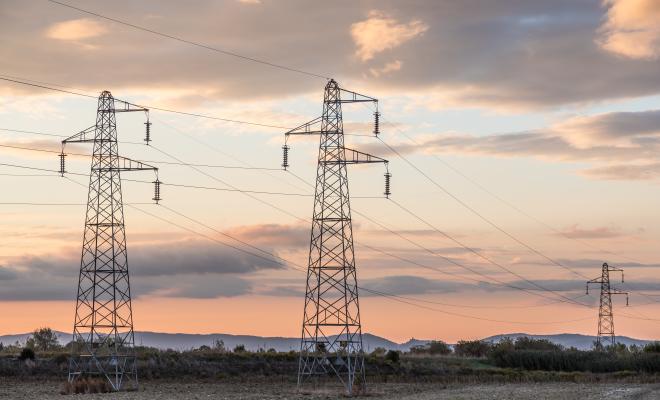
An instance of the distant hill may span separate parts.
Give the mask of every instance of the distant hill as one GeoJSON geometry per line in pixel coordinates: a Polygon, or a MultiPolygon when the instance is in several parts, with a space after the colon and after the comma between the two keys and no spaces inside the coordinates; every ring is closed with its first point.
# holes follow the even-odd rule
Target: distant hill
{"type": "MultiPolygon", "coordinates": [[[[300,338],[274,337],[266,337],[246,335],[214,334],[191,334],[177,333],[135,332],[136,344],[163,349],[186,350],[199,347],[203,345],[212,346],[216,340],[222,340],[228,349],[232,349],[238,345],[243,345],[249,350],[268,349],[272,348],[278,351],[298,350],[300,345],[300,338]]],[[[524,333],[511,333],[487,337],[482,340],[496,343],[507,337],[514,339],[523,336],[538,339],[546,339],[566,347],[574,347],[584,350],[591,349],[596,336],[576,334],[532,335],[524,333]]],[[[403,343],[396,343],[385,338],[370,334],[363,334],[363,343],[366,351],[370,352],[379,346],[388,350],[408,351],[411,347],[426,344],[429,340],[411,339],[403,343]]],[[[25,343],[30,334],[7,335],[0,336],[0,342],[6,344],[12,344],[16,342],[25,343]]],[[[642,346],[650,342],[650,340],[641,340],[618,335],[617,341],[629,345],[634,344],[642,346]]],[[[61,332],[56,332],[59,339],[63,345],[71,340],[72,334],[61,332]]]]}
{"type": "MultiPolygon", "coordinates": [[[[272,348],[278,351],[298,350],[300,346],[300,338],[272,337],[266,337],[246,335],[214,334],[197,334],[142,332],[135,332],[136,345],[141,345],[163,349],[186,350],[199,347],[203,345],[212,346],[216,340],[222,340],[228,349],[232,349],[238,345],[243,345],[249,350],[268,349],[272,348]]],[[[429,341],[412,339],[404,343],[400,344],[372,334],[363,334],[363,344],[367,353],[378,347],[395,350],[408,351],[412,346],[424,344],[429,341]]],[[[16,342],[24,343],[31,334],[8,335],[0,336],[0,342],[6,344],[12,344],[16,342]]],[[[64,332],[56,332],[60,343],[64,344],[71,341],[72,335],[64,332]]]]}
{"type": "MultiPolygon", "coordinates": [[[[587,350],[592,348],[596,338],[595,336],[591,336],[578,334],[565,334],[543,335],[534,335],[523,333],[510,333],[512,334],[497,335],[482,339],[496,343],[507,337],[514,339],[521,337],[527,337],[537,339],[546,339],[556,344],[562,345],[567,348],[572,347],[583,350],[587,350]]],[[[618,343],[622,343],[628,346],[635,344],[639,346],[643,346],[652,341],[632,338],[624,336],[617,336],[616,339],[618,343]]]]}

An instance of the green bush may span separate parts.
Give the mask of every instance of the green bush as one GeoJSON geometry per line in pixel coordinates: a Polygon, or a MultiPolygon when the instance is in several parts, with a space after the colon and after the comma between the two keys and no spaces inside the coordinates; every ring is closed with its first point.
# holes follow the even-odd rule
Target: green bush
{"type": "Polygon", "coordinates": [[[22,350],[19,357],[19,360],[34,360],[35,358],[35,353],[33,349],[28,347],[26,347],[22,349],[22,350]]]}
{"type": "Polygon", "coordinates": [[[643,348],[643,352],[648,353],[660,353],[660,342],[656,341],[655,341],[645,345],[643,348]]]}
{"type": "Polygon", "coordinates": [[[386,360],[391,362],[395,364],[398,364],[400,360],[400,354],[398,351],[390,350],[386,353],[385,358],[386,360]]]}
{"type": "Polygon", "coordinates": [[[486,357],[491,351],[493,346],[491,343],[478,340],[474,340],[470,341],[460,340],[454,347],[454,351],[456,355],[464,357],[486,357]]]}

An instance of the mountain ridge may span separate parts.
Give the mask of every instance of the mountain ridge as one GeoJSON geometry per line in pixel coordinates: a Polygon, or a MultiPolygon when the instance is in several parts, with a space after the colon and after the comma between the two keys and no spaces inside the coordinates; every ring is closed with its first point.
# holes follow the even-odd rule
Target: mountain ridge
{"type": "MultiPolygon", "coordinates": [[[[246,349],[253,351],[272,348],[278,351],[285,351],[298,350],[300,345],[300,338],[296,338],[280,336],[264,336],[216,333],[206,334],[176,333],[166,333],[147,331],[135,331],[135,344],[163,349],[186,350],[197,348],[203,345],[212,346],[216,340],[222,340],[226,348],[230,350],[239,345],[244,345],[246,349]]],[[[497,343],[507,337],[514,339],[523,336],[536,339],[545,339],[568,348],[573,347],[583,350],[591,349],[596,336],[568,333],[540,335],[521,333],[509,333],[486,337],[481,340],[497,343]]],[[[407,341],[400,343],[369,333],[364,333],[363,340],[365,351],[370,352],[379,347],[391,350],[409,351],[411,347],[427,344],[430,340],[412,338],[407,341]]],[[[9,345],[17,342],[24,344],[31,333],[0,335],[0,344],[9,345]]],[[[616,340],[629,346],[633,344],[641,346],[653,341],[620,336],[616,340]]],[[[55,331],[60,343],[64,344],[70,342],[73,335],[60,331],[55,331]]]]}

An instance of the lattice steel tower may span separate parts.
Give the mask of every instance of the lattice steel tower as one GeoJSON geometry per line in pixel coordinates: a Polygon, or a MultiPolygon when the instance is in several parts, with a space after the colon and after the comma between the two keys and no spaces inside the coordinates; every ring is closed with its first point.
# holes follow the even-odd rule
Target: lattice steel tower
{"type": "MultiPolygon", "coordinates": [[[[286,139],[291,135],[305,135],[320,134],[320,140],[307,277],[298,378],[299,388],[309,376],[336,374],[349,395],[365,389],[364,357],[350,205],[347,164],[372,163],[388,163],[384,159],[344,147],[342,103],[371,102],[377,104],[376,99],[340,88],[335,80],[330,80],[325,87],[323,115],[286,133],[286,139]]],[[[283,168],[288,168],[288,148],[285,143],[283,168]]],[[[386,195],[389,196],[390,173],[386,172],[386,195]]],[[[374,134],[379,131],[375,124],[374,134]]],[[[376,111],[376,122],[379,115],[376,111]]]]}
{"type": "Polygon", "coordinates": [[[628,293],[619,290],[613,287],[610,282],[610,272],[621,272],[621,282],[624,282],[623,270],[619,268],[609,266],[606,262],[602,266],[602,272],[601,277],[592,279],[586,283],[586,293],[589,294],[589,284],[600,284],[600,301],[599,314],[598,331],[596,345],[596,349],[601,349],[606,346],[616,344],[616,340],[614,328],[614,318],[612,304],[612,295],[622,294],[626,294],[626,307],[628,304],[628,293]]]}
{"type": "Polygon", "coordinates": [[[157,176],[157,168],[119,155],[115,113],[120,112],[146,112],[147,144],[149,139],[150,124],[147,109],[124,101],[114,99],[108,90],[99,95],[96,124],[62,141],[62,153],[60,157],[60,171],[64,177],[64,146],[68,143],[92,142],[93,146],[88,196],[73,335],[72,355],[69,364],[69,378],[70,383],[83,376],[92,376],[107,380],[114,390],[137,389],[138,382],[134,344],[134,334],[121,185],[121,171],[152,170],[156,172],[156,187],[155,202],[159,200],[159,182],[157,176]]]}

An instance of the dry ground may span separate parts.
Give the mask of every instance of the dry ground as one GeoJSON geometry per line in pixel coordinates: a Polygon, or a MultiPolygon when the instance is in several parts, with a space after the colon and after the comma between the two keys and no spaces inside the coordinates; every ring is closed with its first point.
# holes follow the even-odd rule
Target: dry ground
{"type": "MultiPolygon", "coordinates": [[[[558,399],[562,400],[639,399],[660,399],[660,384],[632,384],[628,383],[586,384],[567,383],[446,385],[438,384],[402,384],[386,383],[371,387],[371,394],[363,399],[440,400],[444,399],[473,400],[503,399],[512,400],[524,399],[543,400],[558,399]]],[[[261,400],[282,399],[307,399],[311,400],[346,398],[328,391],[316,391],[308,393],[297,393],[293,385],[256,383],[252,384],[217,382],[183,382],[178,384],[162,381],[152,381],[141,383],[140,392],[65,396],[59,394],[60,382],[55,381],[35,382],[22,382],[10,379],[0,379],[0,399],[56,399],[60,400],[73,399],[134,399],[139,400],[164,399],[190,400],[195,399],[257,399],[261,400]]]]}

